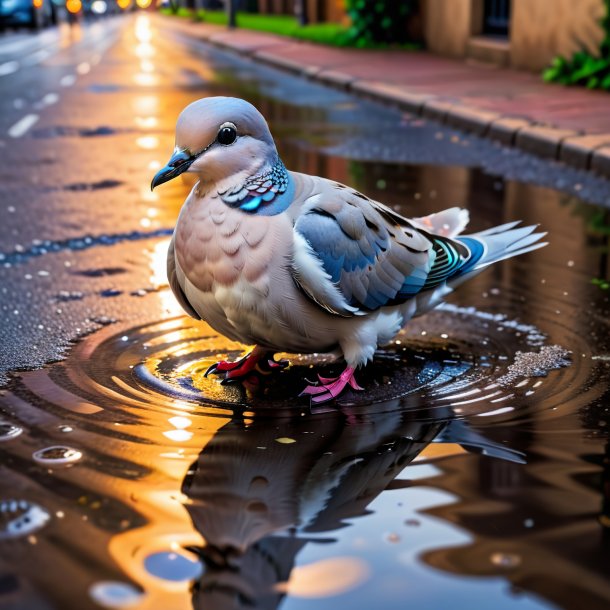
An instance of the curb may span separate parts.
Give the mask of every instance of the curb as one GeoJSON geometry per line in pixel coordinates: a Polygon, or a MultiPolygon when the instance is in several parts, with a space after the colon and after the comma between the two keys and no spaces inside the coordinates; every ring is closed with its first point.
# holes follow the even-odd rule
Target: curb
{"type": "Polygon", "coordinates": [[[272,47],[287,44],[306,44],[299,40],[270,38],[264,43],[248,48],[231,42],[224,36],[217,36],[217,32],[204,34],[190,30],[190,34],[211,45],[233,53],[320,83],[353,93],[361,97],[395,107],[399,109],[481,137],[487,138],[545,159],[555,160],[578,169],[592,171],[606,178],[610,178],[610,134],[588,134],[540,123],[526,117],[499,113],[467,105],[458,99],[448,100],[439,96],[411,93],[402,87],[377,81],[359,79],[339,69],[325,68],[283,58],[268,50],[272,47]]]}

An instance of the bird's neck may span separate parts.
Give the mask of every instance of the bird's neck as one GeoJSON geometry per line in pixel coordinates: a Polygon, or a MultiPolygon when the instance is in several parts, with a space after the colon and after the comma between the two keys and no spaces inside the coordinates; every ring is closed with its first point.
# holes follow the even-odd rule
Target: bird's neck
{"type": "Polygon", "coordinates": [[[263,163],[261,167],[248,175],[239,175],[225,185],[218,185],[218,195],[227,206],[234,208],[238,208],[244,212],[251,214],[274,215],[283,212],[292,202],[294,191],[293,180],[278,155],[270,160],[263,163]]]}

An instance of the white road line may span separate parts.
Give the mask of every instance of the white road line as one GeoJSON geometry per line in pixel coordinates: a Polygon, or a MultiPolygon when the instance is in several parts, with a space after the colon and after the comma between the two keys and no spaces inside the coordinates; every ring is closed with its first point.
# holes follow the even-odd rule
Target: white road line
{"type": "Polygon", "coordinates": [[[18,138],[22,136],[39,120],[39,116],[35,114],[28,114],[14,124],[8,131],[8,135],[13,138],[18,138]]]}
{"type": "Polygon", "coordinates": [[[76,81],[76,76],[74,75],[64,75],[60,80],[60,85],[64,87],[69,87],[73,85],[76,81]]]}
{"type": "Polygon", "coordinates": [[[40,110],[46,107],[54,104],[58,102],[60,98],[57,93],[51,92],[44,95],[42,99],[38,102],[33,105],[33,109],[40,110]]]}
{"type": "Polygon", "coordinates": [[[0,65],[0,76],[11,74],[15,72],[19,69],[19,63],[15,61],[10,61],[0,65]]]}
{"type": "Polygon", "coordinates": [[[20,52],[25,48],[29,46],[33,46],[35,44],[35,40],[31,39],[26,39],[24,40],[15,41],[11,43],[7,43],[0,46],[0,54],[8,54],[14,52],[20,52]]]}
{"type": "Polygon", "coordinates": [[[48,58],[52,54],[48,50],[44,49],[35,52],[25,58],[25,59],[21,62],[30,66],[39,63],[48,58]]]}
{"type": "Polygon", "coordinates": [[[48,93],[42,98],[40,102],[42,106],[47,106],[52,105],[58,102],[59,100],[59,95],[56,93],[48,93]]]}
{"type": "Polygon", "coordinates": [[[50,30],[43,33],[33,36],[30,35],[22,37],[17,40],[10,40],[0,45],[0,54],[7,54],[15,52],[19,52],[22,53],[26,48],[42,44],[48,44],[58,39],[59,35],[58,30],[50,30]]]}

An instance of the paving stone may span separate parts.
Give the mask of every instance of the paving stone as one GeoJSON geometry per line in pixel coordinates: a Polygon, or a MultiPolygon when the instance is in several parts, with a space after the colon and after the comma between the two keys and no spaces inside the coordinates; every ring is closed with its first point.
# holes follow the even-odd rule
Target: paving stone
{"type": "Polygon", "coordinates": [[[500,114],[475,108],[457,106],[453,106],[449,111],[446,118],[447,124],[459,129],[475,133],[479,135],[484,135],[493,121],[502,118],[500,114]]]}
{"type": "Polygon", "coordinates": [[[583,169],[587,169],[590,165],[593,153],[597,149],[606,146],[610,146],[610,134],[596,134],[589,135],[570,137],[561,142],[560,151],[560,159],[570,165],[583,169]]]}
{"type": "Polygon", "coordinates": [[[423,103],[423,107],[421,112],[424,117],[441,122],[444,122],[448,114],[455,105],[455,102],[437,99],[432,99],[423,103]]]}
{"type": "Polygon", "coordinates": [[[593,152],[591,162],[591,169],[606,177],[610,178],[610,146],[605,146],[598,149],[593,152]]]}
{"type": "Polygon", "coordinates": [[[308,78],[315,78],[322,70],[323,69],[319,66],[309,66],[304,69],[303,74],[308,78]]]}
{"type": "Polygon", "coordinates": [[[554,127],[534,125],[519,130],[516,136],[515,145],[521,149],[536,155],[555,159],[559,157],[559,148],[562,141],[571,136],[577,135],[577,131],[571,130],[559,129],[554,127]]]}
{"type": "Polygon", "coordinates": [[[434,96],[420,94],[408,92],[403,88],[383,83],[365,80],[360,80],[353,83],[351,87],[352,91],[356,92],[370,98],[396,105],[402,109],[416,114],[420,113],[425,103],[434,99],[434,96]]]}
{"type": "Polygon", "coordinates": [[[322,70],[316,74],[315,78],[320,81],[341,88],[347,89],[354,80],[354,77],[346,73],[332,70],[322,70]]]}
{"type": "Polygon", "coordinates": [[[488,132],[489,137],[506,145],[514,145],[516,134],[522,129],[532,126],[532,121],[523,118],[509,117],[504,117],[492,122],[489,127],[488,132]]]}
{"type": "Polygon", "coordinates": [[[282,57],[275,54],[264,51],[256,51],[253,55],[256,59],[273,66],[278,67],[297,74],[305,74],[306,70],[315,66],[306,66],[303,62],[299,62],[282,57]]]}

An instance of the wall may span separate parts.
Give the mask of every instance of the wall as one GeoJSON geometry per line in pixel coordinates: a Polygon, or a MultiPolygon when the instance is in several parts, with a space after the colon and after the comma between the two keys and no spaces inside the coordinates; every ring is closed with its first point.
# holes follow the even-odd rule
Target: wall
{"type": "Polygon", "coordinates": [[[546,67],[556,55],[570,56],[573,52],[583,47],[595,52],[603,36],[603,31],[598,21],[605,13],[603,0],[513,0],[511,30],[511,64],[515,67],[536,70],[546,67]]]}
{"type": "MultiPolygon", "coordinates": [[[[569,55],[582,47],[595,52],[604,34],[598,20],[605,14],[604,0],[512,0],[510,43],[511,66],[537,71],[547,66],[555,55],[569,55]]],[[[423,12],[425,37],[428,48],[433,52],[448,56],[465,57],[468,38],[481,33],[483,14],[483,0],[421,0],[423,12]]]]}
{"type": "Polygon", "coordinates": [[[473,19],[475,8],[472,0],[421,0],[422,12],[424,23],[424,31],[427,48],[433,52],[444,55],[460,57],[465,56],[467,41],[471,35],[473,28],[473,19]]]}

